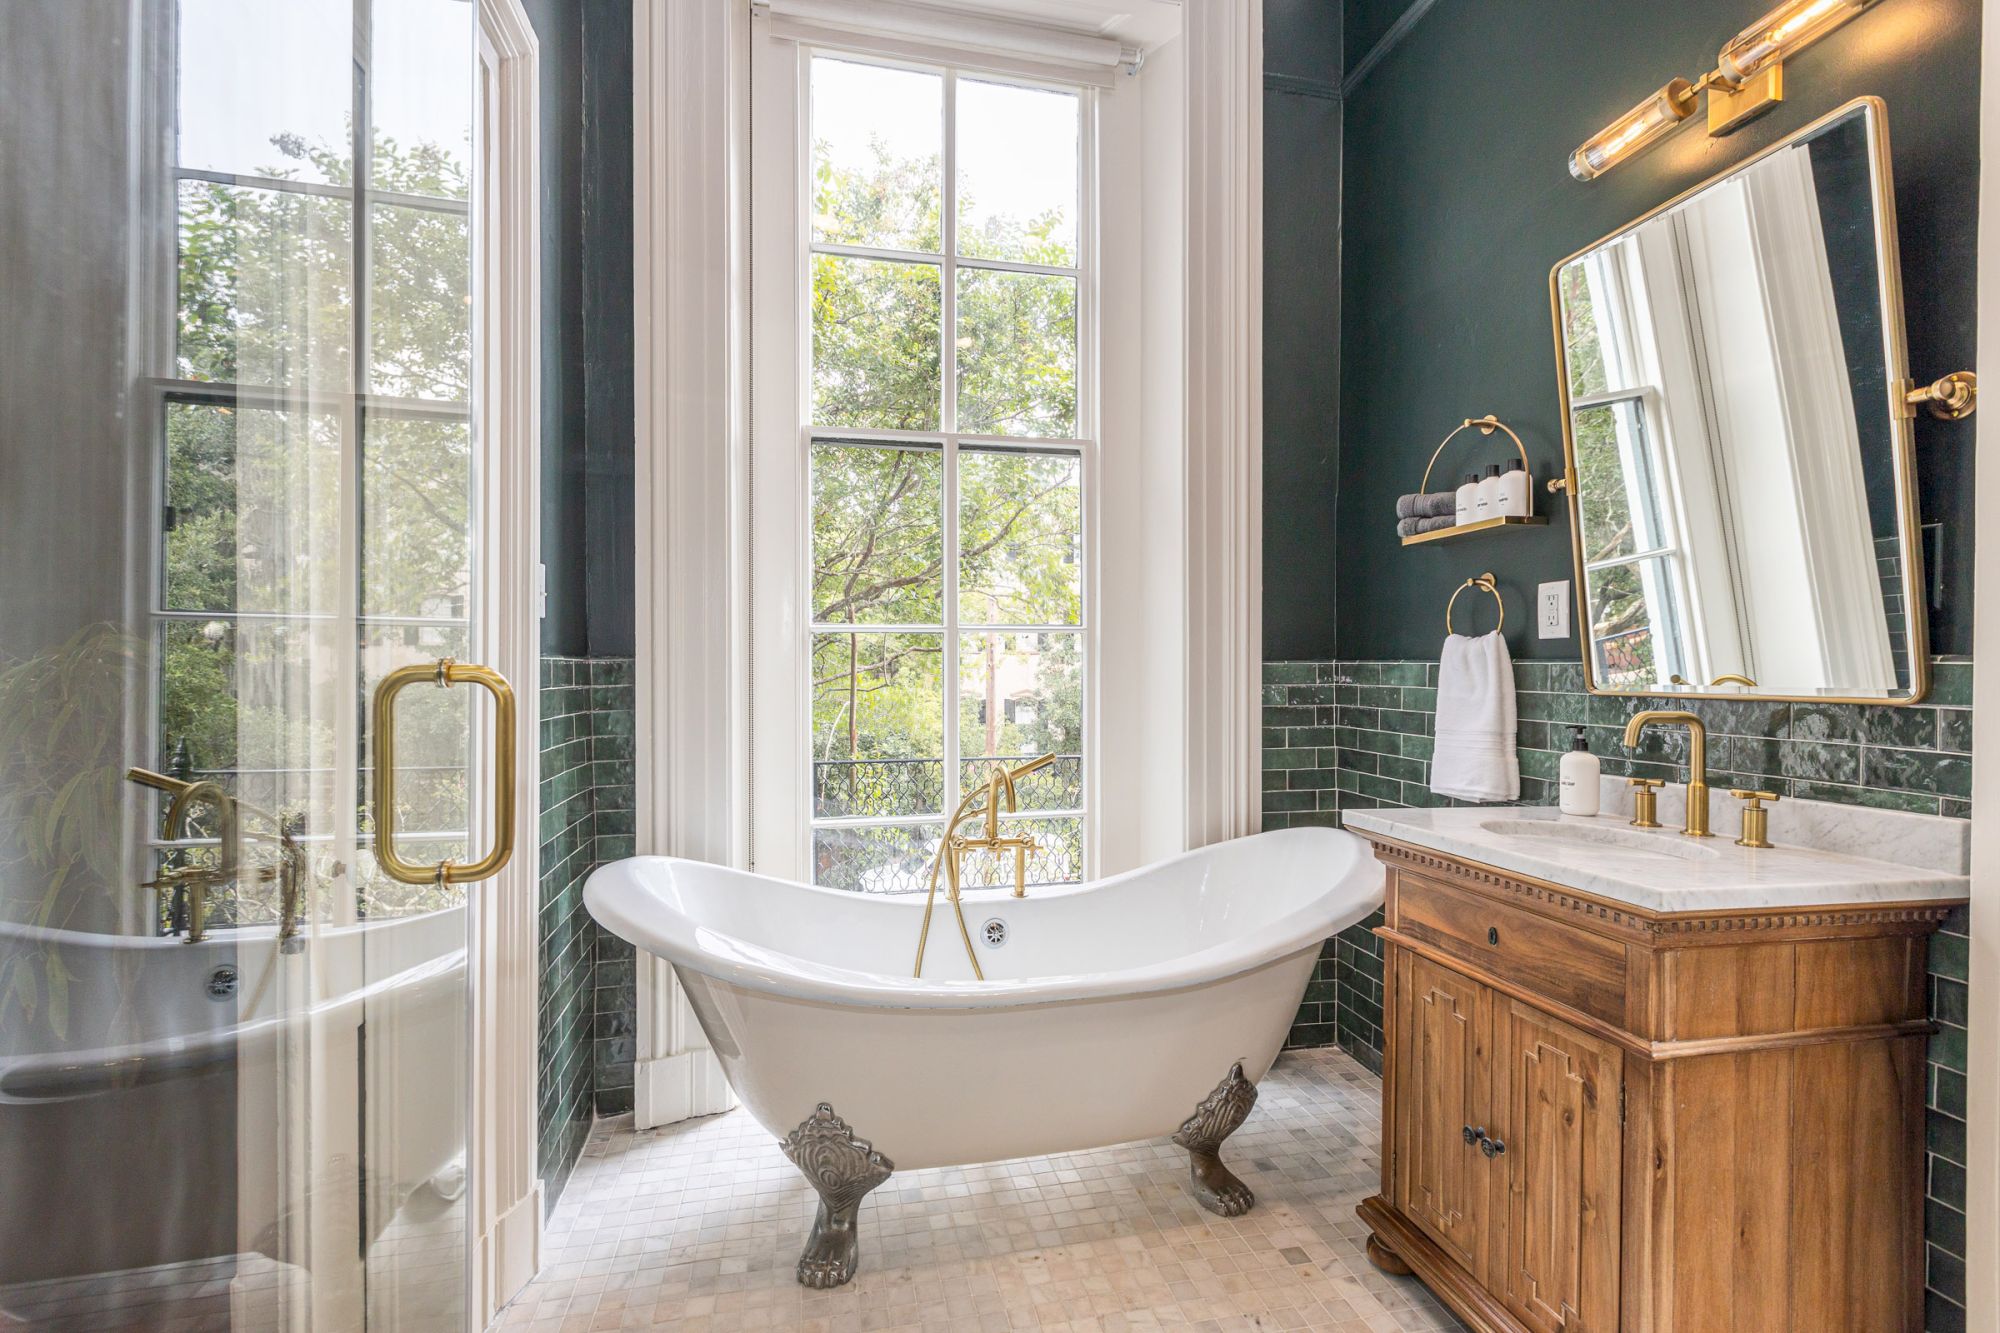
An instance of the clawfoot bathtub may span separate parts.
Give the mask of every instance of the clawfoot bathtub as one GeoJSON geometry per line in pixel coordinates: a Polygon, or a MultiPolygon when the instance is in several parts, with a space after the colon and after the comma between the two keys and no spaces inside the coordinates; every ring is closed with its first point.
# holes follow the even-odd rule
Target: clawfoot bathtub
{"type": "Polygon", "coordinates": [[[820,1209],[797,1274],[807,1286],[836,1286],[852,1277],[858,1253],[855,1225],[861,1199],[897,1169],[975,1164],[1167,1136],[1189,1151],[1192,1192],[1211,1211],[1234,1217],[1252,1206],[1251,1191],[1220,1162],[1218,1147],[1244,1120],[1293,1020],[1323,940],[1366,916],[1382,899],[1382,869],[1355,835],[1328,829],[1288,829],[1221,843],[1093,884],[1034,890],[1023,900],[999,890],[967,892],[964,909],[986,980],[976,981],[946,906],[940,903],[921,979],[911,977],[923,896],[873,896],[806,886],[685,860],[643,856],[599,867],[584,890],[587,908],[611,932],[671,962],[737,1096],[820,1193],[820,1209]]]}

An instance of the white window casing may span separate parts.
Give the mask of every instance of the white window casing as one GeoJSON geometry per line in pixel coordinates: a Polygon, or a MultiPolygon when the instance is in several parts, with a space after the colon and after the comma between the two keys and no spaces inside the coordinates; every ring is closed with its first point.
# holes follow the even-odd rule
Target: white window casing
{"type": "MultiPolygon", "coordinates": [[[[803,662],[810,613],[804,576],[810,507],[802,449],[809,324],[802,306],[808,247],[798,216],[807,51],[812,45],[1094,88],[1091,237],[1080,237],[1094,291],[1080,300],[1080,386],[1091,401],[1097,435],[1084,464],[1087,647],[1086,836],[1093,877],[1258,827],[1261,647],[1261,3],[992,0],[1007,27],[882,31],[892,5],[781,0],[635,0],[639,851],[685,854],[799,879],[811,809],[803,662]],[[1117,12],[1144,13],[1144,47],[1095,64],[979,45],[1054,14],[1113,24],[1117,12]]],[[[639,1123],[649,1124],[645,1065],[698,1047],[693,1023],[673,1023],[671,968],[640,959],[639,1123]]],[[[1041,24],[1071,38],[1079,24],[1041,24]]]]}

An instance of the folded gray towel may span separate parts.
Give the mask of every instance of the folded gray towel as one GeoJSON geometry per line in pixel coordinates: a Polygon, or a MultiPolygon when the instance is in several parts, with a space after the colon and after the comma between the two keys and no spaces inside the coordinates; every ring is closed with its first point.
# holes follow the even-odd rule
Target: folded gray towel
{"type": "Polygon", "coordinates": [[[1397,531],[1399,537],[1407,537],[1449,528],[1456,525],[1454,516],[1447,515],[1434,517],[1409,517],[1398,520],[1397,531]]]}
{"type": "Polygon", "coordinates": [[[1419,519],[1456,516],[1456,492],[1444,492],[1402,495],[1397,502],[1397,519],[1419,519]]]}

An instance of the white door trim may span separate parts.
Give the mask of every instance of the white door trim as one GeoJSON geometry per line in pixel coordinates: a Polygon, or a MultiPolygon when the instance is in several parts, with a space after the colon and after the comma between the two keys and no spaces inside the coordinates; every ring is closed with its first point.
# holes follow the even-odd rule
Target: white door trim
{"type": "MultiPolygon", "coordinates": [[[[2000,1330],[2000,1141],[1992,1131],[2000,1121],[2000,1021],[1996,1021],[1996,988],[2000,988],[2000,825],[1990,816],[2000,801],[2000,487],[1989,483],[1975,488],[1973,792],[1968,1043],[1968,1129],[1966,1295],[1968,1329],[1989,1333],[2000,1330]]],[[[1982,160],[1978,216],[1977,337],[1979,350],[2000,346],[2000,173],[1985,171],[1982,160]]],[[[2000,0],[1985,0],[1980,123],[1982,159],[2000,143],[2000,0]]],[[[1981,459],[2000,459],[2000,413],[1990,409],[1975,416],[1975,446],[1981,459]]]]}
{"type": "Polygon", "coordinates": [[[537,1165],[538,884],[537,877],[539,690],[540,379],[539,64],[537,39],[520,0],[478,0],[474,115],[480,132],[484,181],[475,200],[475,425],[484,466],[475,477],[479,532],[490,553],[477,580],[478,622],[488,627],[492,663],[515,687],[518,703],[517,823],[523,843],[496,878],[467,888],[471,1050],[468,1164],[470,1240],[468,1325],[482,1329],[539,1269],[543,1208],[537,1165]]]}
{"type": "MultiPolygon", "coordinates": [[[[637,849],[741,867],[747,865],[747,305],[744,190],[747,155],[749,5],[743,0],[633,0],[636,566],[636,779],[637,849]]],[[[635,1121],[642,1128],[728,1109],[735,1101],[668,964],[641,951],[636,964],[637,1022],[635,1121]]]]}

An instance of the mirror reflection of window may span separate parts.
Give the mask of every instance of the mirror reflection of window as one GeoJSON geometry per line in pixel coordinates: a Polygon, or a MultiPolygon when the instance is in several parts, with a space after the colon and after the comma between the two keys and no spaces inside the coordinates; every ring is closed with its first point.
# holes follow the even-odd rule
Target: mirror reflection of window
{"type": "Polygon", "coordinates": [[[1911,678],[1889,365],[1878,243],[1877,172],[1866,108],[1859,108],[1570,261],[1555,276],[1578,486],[1579,537],[1594,680],[1605,689],[1648,691],[1742,675],[1773,693],[1874,696],[1906,689],[1911,678]]]}

